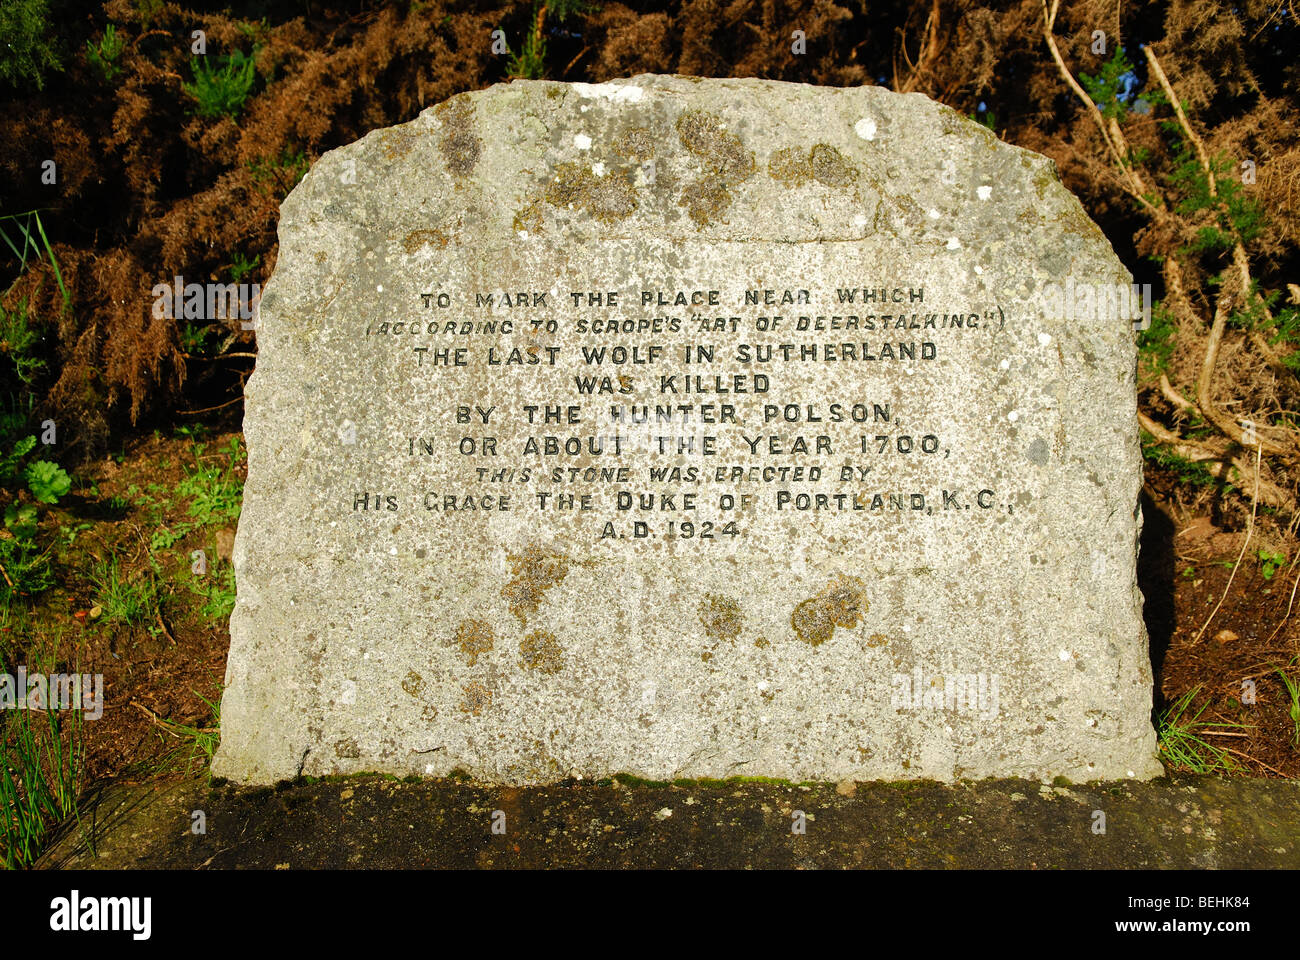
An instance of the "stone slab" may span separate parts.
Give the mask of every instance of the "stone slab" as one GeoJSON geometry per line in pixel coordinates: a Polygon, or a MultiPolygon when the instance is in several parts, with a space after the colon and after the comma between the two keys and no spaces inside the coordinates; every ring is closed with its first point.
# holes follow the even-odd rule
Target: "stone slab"
{"type": "Polygon", "coordinates": [[[646,76],[596,86],[523,80],[463,95],[322,157],[283,204],[278,260],[261,302],[257,368],[245,392],[249,474],[234,554],[238,588],[215,774],[245,783],[374,770],[528,784],[624,772],[651,779],[759,775],[801,780],[1017,777],[1082,780],[1157,776],[1148,653],[1135,574],[1140,476],[1132,322],[1101,302],[1132,279],[1045,158],[1000,142],[990,131],[921,95],[773,82],[646,76]]]}
{"type": "Polygon", "coordinates": [[[112,788],[82,812],[83,833],[73,823],[37,865],[46,869],[832,869],[1197,870],[1290,869],[1300,864],[1300,781],[1178,775],[1143,783],[1049,786],[1019,779],[958,783],[793,784],[738,781],[643,785],[612,782],[514,788],[429,779],[406,783],[377,777],[297,782],[282,789],[214,787],[191,782],[112,788]],[[196,808],[208,813],[208,833],[196,836],[190,829],[196,808]],[[805,813],[806,834],[793,833],[794,811],[805,813]],[[1094,832],[1098,810],[1105,813],[1105,833],[1094,832]],[[493,821],[504,824],[505,833],[492,834],[493,821]]]}

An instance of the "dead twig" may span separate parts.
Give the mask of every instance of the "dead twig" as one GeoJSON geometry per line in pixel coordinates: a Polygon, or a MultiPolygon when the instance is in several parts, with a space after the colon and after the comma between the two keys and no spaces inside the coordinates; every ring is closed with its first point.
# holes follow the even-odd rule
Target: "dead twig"
{"type": "Polygon", "coordinates": [[[907,70],[906,78],[900,83],[897,59],[894,65],[894,89],[901,93],[911,92],[917,89],[926,73],[930,71],[932,62],[938,54],[938,31],[940,19],[940,7],[939,0],[934,0],[924,26],[917,61],[913,63],[907,52],[906,39],[906,25],[899,29],[900,38],[899,49],[907,70]]]}
{"type": "Polygon", "coordinates": [[[223,408],[242,401],[244,398],[242,395],[227,402],[211,407],[194,410],[189,410],[177,411],[183,415],[196,415],[209,412],[223,408]]]}
{"type": "Polygon", "coordinates": [[[1144,209],[1154,220],[1163,221],[1167,215],[1162,209],[1152,204],[1148,197],[1152,191],[1141,179],[1135,169],[1128,164],[1119,144],[1113,139],[1101,112],[1076,79],[1066,65],[1058,47],[1053,30],[1059,7],[1060,0],[1053,0],[1049,11],[1047,0],[1042,0],[1044,23],[1044,36],[1050,52],[1062,77],[1084,106],[1086,112],[1094,122],[1113,161],[1123,175],[1123,187],[1144,209]]]}
{"type": "MultiPolygon", "coordinates": [[[[175,732],[175,727],[180,725],[165,719],[136,700],[132,699],[128,702],[143,713],[155,724],[172,736],[178,739],[185,739],[182,735],[175,732]]],[[[200,733],[211,732],[219,728],[212,726],[191,728],[200,733]]]]}
{"type": "Polygon", "coordinates": [[[1265,763],[1257,758],[1230,748],[1222,748],[1227,752],[1257,764],[1285,779],[1290,779],[1288,775],[1265,763]]]}
{"type": "Polygon", "coordinates": [[[1201,730],[1199,735],[1206,736],[1234,737],[1245,738],[1249,738],[1251,734],[1233,731],[1223,731],[1201,730]]]}
{"type": "MultiPolygon", "coordinates": [[[[1197,386],[1197,405],[1203,417],[1212,424],[1225,436],[1244,447],[1256,446],[1249,442],[1243,429],[1233,420],[1222,412],[1212,398],[1212,386],[1220,348],[1228,316],[1226,293],[1219,300],[1202,364],[1197,386]]],[[[1289,461],[1293,459],[1289,451],[1270,441],[1264,440],[1261,436],[1258,440],[1258,446],[1270,454],[1289,461]]]]}
{"type": "Polygon", "coordinates": [[[128,702],[144,714],[156,725],[175,738],[181,739],[180,735],[174,732],[171,728],[168,722],[164,720],[156,713],[137,701],[133,699],[128,702]]]}
{"type": "Polygon", "coordinates": [[[1217,197],[1217,184],[1211,168],[1203,142],[1191,127],[1184,112],[1180,101],[1173,89],[1159,61],[1151,44],[1147,44],[1142,47],[1154,75],[1160,84],[1173,109],[1181,127],[1193,145],[1204,171],[1208,178],[1208,192],[1211,197],[1217,197]]]}
{"type": "Polygon", "coordinates": [[[1195,404],[1185,398],[1173,387],[1168,378],[1167,374],[1162,373],[1159,382],[1161,393],[1170,403],[1182,411],[1189,412],[1196,412],[1195,404]]]}
{"type": "Polygon", "coordinates": [[[567,75],[570,69],[590,50],[590,46],[584,46],[582,50],[565,66],[560,76],[563,77],[567,75]]]}
{"type": "Polygon", "coordinates": [[[177,643],[175,638],[171,633],[162,617],[160,605],[155,605],[155,612],[156,620],[164,635],[174,647],[177,643]]]}

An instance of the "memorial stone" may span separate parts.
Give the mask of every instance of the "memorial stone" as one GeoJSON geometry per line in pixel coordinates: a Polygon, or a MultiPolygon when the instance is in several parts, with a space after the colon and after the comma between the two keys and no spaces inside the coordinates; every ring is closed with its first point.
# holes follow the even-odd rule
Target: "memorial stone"
{"type": "Polygon", "coordinates": [[[322,157],[282,205],[278,260],[259,307],[257,368],[246,389],[247,486],[233,555],[238,585],[215,774],[242,782],[374,771],[525,784],[626,773],[648,779],[760,776],[800,780],[1020,777],[1076,781],[1157,776],[1147,640],[1135,576],[1140,478],[1131,277],[1046,158],[1000,141],[990,130],[921,95],[754,80],[645,75],[598,85],[519,81],[461,95],[322,157]]]}

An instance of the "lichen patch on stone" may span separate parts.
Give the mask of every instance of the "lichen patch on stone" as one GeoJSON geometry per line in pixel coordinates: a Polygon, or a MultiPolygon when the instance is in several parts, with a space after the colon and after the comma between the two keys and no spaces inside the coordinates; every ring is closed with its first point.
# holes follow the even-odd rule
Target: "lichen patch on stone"
{"type": "Polygon", "coordinates": [[[636,127],[627,131],[618,142],[615,151],[622,158],[638,162],[647,160],[653,157],[655,153],[654,140],[647,127],[636,127]]]}
{"type": "Polygon", "coordinates": [[[754,154],[746,149],[738,136],[727,131],[723,122],[717,115],[699,110],[691,110],[683,113],[677,118],[676,127],[682,145],[705,165],[706,169],[727,181],[738,181],[746,179],[754,170],[754,154]]]}
{"type": "Polygon", "coordinates": [[[547,631],[538,630],[529,634],[520,642],[521,666],[526,669],[549,675],[560,672],[564,665],[563,651],[554,635],[547,631]]]}
{"type": "Polygon", "coordinates": [[[794,148],[783,148],[774,152],[769,160],[768,172],[771,177],[787,187],[799,187],[814,179],[824,185],[839,188],[849,187],[859,178],[859,170],[837,148],[824,143],[818,143],[805,153],[794,148]]]}
{"type": "Polygon", "coordinates": [[[824,143],[813,145],[809,155],[809,162],[813,178],[824,185],[842,188],[850,186],[860,176],[857,168],[834,147],[824,143]]]}
{"type": "Polygon", "coordinates": [[[442,135],[438,144],[449,173],[458,180],[468,177],[474,169],[482,153],[482,140],[475,134],[475,114],[474,105],[467,94],[461,94],[438,106],[436,110],[442,124],[442,135]]]}
{"type": "Polygon", "coordinates": [[[411,149],[415,140],[415,134],[405,127],[398,127],[380,131],[379,136],[384,148],[385,157],[389,160],[396,160],[405,156],[411,149]]]}
{"type": "Polygon", "coordinates": [[[731,195],[725,182],[716,177],[707,177],[687,185],[684,189],[678,205],[687,207],[690,218],[702,227],[719,220],[731,203],[731,195]]]}
{"type": "Polygon", "coordinates": [[[529,616],[537,611],[546,591],[565,580],[571,561],[567,556],[551,552],[536,544],[527,546],[521,554],[506,554],[513,578],[502,588],[501,594],[507,600],[511,613],[526,625],[529,616]]]}
{"type": "Polygon", "coordinates": [[[542,229],[542,206],[538,201],[532,200],[527,203],[516,212],[512,226],[516,232],[536,233],[542,229]]]}
{"type": "Polygon", "coordinates": [[[439,230],[422,229],[408,232],[402,240],[403,248],[408,255],[413,255],[426,246],[436,245],[440,248],[445,248],[449,241],[447,235],[439,230]]]}
{"type": "Polygon", "coordinates": [[[492,699],[492,693],[482,682],[472,681],[462,687],[462,698],[459,709],[474,716],[479,716],[490,706],[492,699]]]}
{"type": "Polygon", "coordinates": [[[743,627],[744,615],[737,601],[733,598],[716,594],[707,594],[699,605],[698,612],[699,618],[708,636],[721,639],[734,640],[743,627]]]}
{"type": "Polygon", "coordinates": [[[840,574],[827,587],[816,596],[803,601],[797,605],[791,617],[791,625],[798,639],[815,646],[832,639],[835,627],[851,628],[857,626],[869,607],[865,595],[865,585],[859,578],[840,574]]]}
{"type": "Polygon", "coordinates": [[[775,151],[769,159],[768,170],[769,176],[786,186],[791,188],[801,186],[811,179],[811,166],[806,155],[794,148],[787,147],[775,151]]]}
{"type": "Polygon", "coordinates": [[[723,122],[717,115],[699,110],[688,110],[677,118],[676,127],[681,144],[704,166],[704,176],[684,188],[678,205],[686,207],[691,218],[698,226],[704,227],[720,219],[731,203],[730,186],[742,182],[752,175],[755,167],[754,154],[746,149],[738,136],[727,131],[723,122]]]}
{"type": "Polygon", "coordinates": [[[412,697],[418,697],[423,689],[425,682],[422,676],[411,669],[401,683],[402,688],[406,693],[412,697]]]}
{"type": "Polygon", "coordinates": [[[597,175],[588,163],[565,162],[557,165],[553,179],[546,185],[544,201],[558,208],[572,207],[584,210],[601,222],[612,223],[624,219],[635,211],[637,204],[634,185],[626,169],[606,170],[603,175],[597,175]]]}
{"type": "Polygon", "coordinates": [[[465,657],[469,666],[475,666],[479,656],[488,652],[494,647],[494,636],[491,626],[484,621],[475,619],[465,619],[458,625],[455,640],[457,646],[465,657]]]}

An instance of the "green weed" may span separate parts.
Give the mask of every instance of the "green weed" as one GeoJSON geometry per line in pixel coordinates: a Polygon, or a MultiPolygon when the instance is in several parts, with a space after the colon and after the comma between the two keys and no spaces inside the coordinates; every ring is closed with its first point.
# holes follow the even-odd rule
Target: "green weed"
{"type": "Polygon", "coordinates": [[[180,344],[183,352],[192,356],[202,355],[206,348],[206,341],[211,332],[211,327],[207,325],[197,326],[186,321],[180,329],[180,344]]]}
{"type": "MultiPolygon", "coordinates": [[[[37,542],[39,518],[37,505],[15,499],[4,507],[3,527],[0,531],[0,605],[7,609],[15,597],[36,594],[52,585],[53,577],[48,555],[55,542],[42,550],[37,542]]],[[[20,475],[34,498],[40,503],[54,504],[71,489],[71,477],[54,462],[42,460],[30,461],[24,469],[21,462],[36,446],[36,438],[30,435],[15,442],[8,453],[0,454],[0,484],[11,486],[20,475]]]]}
{"type": "Polygon", "coordinates": [[[31,385],[34,379],[46,365],[44,360],[35,354],[33,348],[41,341],[41,333],[32,325],[25,301],[20,301],[14,310],[6,310],[0,306],[0,353],[12,364],[14,375],[24,384],[31,385]]]}
{"type": "Polygon", "coordinates": [[[35,447],[36,443],[35,436],[30,435],[15,442],[8,453],[0,453],[0,482],[8,482],[16,478],[23,457],[35,447]]]}
{"type": "MultiPolygon", "coordinates": [[[[1079,78],[1089,97],[1106,118],[1123,121],[1130,111],[1129,102],[1136,97],[1137,79],[1134,69],[1122,47],[1116,46],[1111,58],[1103,63],[1101,72],[1095,76],[1080,72],[1079,78]]],[[[1163,92],[1157,86],[1143,92],[1141,97],[1150,107],[1167,102],[1163,92]]]]}
{"type": "MultiPolygon", "coordinates": [[[[0,216],[0,238],[19,261],[18,272],[22,272],[26,267],[29,256],[34,255],[37,259],[48,258],[62,297],[65,310],[71,305],[71,295],[64,282],[59,265],[43,227],[38,210],[32,210],[24,213],[0,216]]],[[[4,35],[0,28],[0,36],[4,35]]]]}
{"type": "Polygon", "coordinates": [[[526,36],[521,51],[513,53],[507,68],[508,75],[532,79],[542,79],[546,70],[545,60],[547,44],[544,32],[545,17],[549,14],[556,22],[562,22],[572,15],[592,12],[598,8],[583,0],[552,0],[548,4],[535,0],[532,13],[530,29],[526,36]]]}
{"type": "MultiPolygon", "coordinates": [[[[1266,214],[1258,200],[1249,194],[1241,183],[1230,175],[1234,163],[1225,155],[1218,155],[1208,160],[1214,176],[1213,190],[1210,180],[1194,148],[1184,140],[1178,140],[1174,168],[1170,175],[1171,185],[1182,195],[1174,207],[1177,213],[1189,218],[1207,211],[1213,216],[1214,222],[1200,227],[1191,243],[1182,250],[1183,254],[1230,251],[1236,243],[1247,244],[1258,236],[1266,223],[1266,214]]],[[[1170,123],[1167,129],[1181,133],[1178,125],[1170,123]]]]}
{"type": "Polygon", "coordinates": [[[1258,552],[1261,574],[1266,580],[1270,580],[1273,576],[1286,562],[1286,554],[1260,549],[1258,552]]]}
{"type": "Polygon", "coordinates": [[[84,748],[81,711],[35,710],[26,709],[0,711],[0,865],[7,869],[29,868],[39,856],[50,833],[57,825],[76,813],[83,768],[84,748]]]}
{"type": "Polygon", "coordinates": [[[94,525],[90,523],[78,523],[69,525],[61,529],[65,540],[65,546],[70,546],[74,544],[79,534],[87,530],[92,529],[94,525]]]}
{"type": "Polygon", "coordinates": [[[1173,473],[1181,485],[1217,487],[1221,482],[1213,476],[1205,464],[1185,458],[1169,450],[1148,434],[1143,433],[1141,439],[1142,451],[1145,459],[1156,465],[1173,473]]]}
{"type": "Polygon", "coordinates": [[[224,451],[231,465],[242,463],[246,460],[246,450],[243,444],[241,437],[237,435],[230,436],[224,449],[224,451]]]}
{"type": "MultiPolygon", "coordinates": [[[[17,396],[11,394],[0,400],[0,449],[7,447],[18,440],[20,434],[26,432],[33,418],[35,410],[35,398],[33,392],[26,391],[17,396]]],[[[1,461],[4,454],[0,454],[1,461]]]]}
{"type": "Polygon", "coordinates": [[[257,254],[250,260],[241,253],[237,252],[232,255],[230,271],[232,282],[238,284],[260,264],[261,255],[257,254]]]}
{"type": "MultiPolygon", "coordinates": [[[[1290,346],[1300,345],[1300,308],[1289,306],[1277,307],[1277,301],[1281,291],[1276,291],[1260,298],[1269,308],[1275,310],[1274,325],[1270,340],[1274,344],[1284,344],[1290,346]]],[[[1290,369],[1300,371],[1300,351],[1294,351],[1283,357],[1283,361],[1290,369]]],[[[1287,418],[1281,417],[1280,421],[1285,423],[1287,418]]],[[[1294,428],[1295,422],[1287,424],[1294,428]]]]}
{"type": "MultiPolygon", "coordinates": [[[[508,76],[517,76],[529,79],[541,79],[546,71],[545,62],[546,40],[539,29],[534,28],[530,30],[526,36],[521,50],[517,53],[513,53],[507,67],[508,76]]],[[[537,3],[534,7],[534,22],[537,23],[537,3]]]]}
{"type": "MultiPolygon", "coordinates": [[[[51,461],[33,460],[22,471],[22,475],[30,492],[41,503],[54,504],[71,490],[71,477],[60,467],[51,461]]],[[[36,438],[30,435],[15,442],[8,454],[0,454],[0,482],[10,483],[18,476],[22,459],[36,447],[36,438]]]]}
{"type": "Polygon", "coordinates": [[[42,90],[46,72],[63,70],[55,39],[48,34],[50,19],[46,0],[6,0],[0,6],[0,81],[15,88],[27,84],[42,90]]]}
{"type": "Polygon", "coordinates": [[[108,23],[98,43],[87,40],[87,58],[91,65],[105,82],[112,82],[122,69],[118,61],[126,46],[125,40],[118,35],[114,24],[108,23]]]}
{"type": "Polygon", "coordinates": [[[168,549],[181,540],[189,533],[192,528],[189,524],[182,523],[172,527],[160,526],[150,537],[150,552],[155,552],[168,549]]]}
{"type": "MultiPolygon", "coordinates": [[[[1282,680],[1290,701],[1288,713],[1293,725],[1291,739],[1292,745],[1300,749],[1300,675],[1293,675],[1288,673],[1281,667],[1273,666],[1274,670],[1282,680]]],[[[1300,659],[1298,656],[1288,663],[1288,667],[1294,666],[1300,659]]]]}
{"type": "Polygon", "coordinates": [[[308,171],[310,164],[305,154],[301,151],[292,151],[286,149],[276,158],[258,158],[248,162],[247,166],[252,180],[263,192],[275,192],[278,197],[286,196],[308,171]]]}
{"type": "Polygon", "coordinates": [[[122,574],[116,558],[94,564],[89,578],[96,588],[95,604],[101,608],[99,622],[105,624],[140,625],[151,619],[158,603],[157,590],[152,578],[145,576],[129,577],[122,574]]]}
{"type": "Polygon", "coordinates": [[[1139,352],[1144,368],[1144,374],[1157,379],[1160,373],[1167,372],[1170,361],[1177,347],[1177,325],[1171,312],[1167,309],[1162,301],[1158,301],[1153,304],[1150,325],[1139,333],[1137,340],[1139,352]]]}
{"type": "Polygon", "coordinates": [[[181,745],[164,757],[159,765],[166,769],[182,768],[191,771],[196,762],[201,762],[211,782],[211,762],[220,741],[220,698],[213,702],[192,691],[209,708],[210,718],[202,727],[170,721],[161,721],[169,735],[182,741],[181,745]]]}
{"type": "Polygon", "coordinates": [[[231,475],[235,464],[243,459],[244,452],[237,436],[231,442],[225,450],[227,462],[225,466],[203,463],[202,459],[206,444],[196,444],[194,450],[196,464],[178,485],[177,493],[192,499],[188,512],[200,527],[236,519],[239,515],[242,503],[242,483],[231,475]]]}
{"type": "Polygon", "coordinates": [[[252,90],[256,80],[254,59],[238,50],[227,56],[213,59],[221,62],[221,66],[209,66],[206,57],[192,60],[193,83],[182,84],[182,90],[196,101],[195,112],[204,118],[215,119],[224,116],[237,117],[252,90]]]}
{"type": "Polygon", "coordinates": [[[200,526],[204,526],[217,522],[238,517],[241,507],[242,491],[237,481],[226,480],[223,469],[213,466],[202,466],[193,470],[178,486],[179,494],[193,498],[188,511],[200,526]]]}
{"type": "Polygon", "coordinates": [[[1174,766],[1184,768],[1196,773],[1233,770],[1235,766],[1229,753],[1224,749],[1207,742],[1197,734],[1216,729],[1242,729],[1247,725],[1236,723],[1202,722],[1200,717],[1208,707],[1208,701],[1193,715],[1188,715],[1191,704],[1201,689],[1199,685],[1181,696],[1164,711],[1157,724],[1159,750],[1174,766]]]}
{"type": "Polygon", "coordinates": [[[0,605],[7,609],[16,596],[27,596],[39,593],[53,584],[53,574],[48,557],[54,543],[42,550],[36,540],[38,526],[37,509],[34,505],[11,503],[4,510],[4,528],[0,533],[0,567],[3,571],[3,580],[0,584],[0,605]]]}
{"type": "Polygon", "coordinates": [[[189,586],[189,590],[204,601],[199,609],[204,616],[213,620],[221,620],[228,617],[233,609],[236,597],[236,587],[233,567],[226,563],[219,572],[202,577],[194,577],[189,586]]]}
{"type": "Polygon", "coordinates": [[[174,435],[178,437],[187,437],[193,440],[197,441],[202,439],[210,433],[210,428],[206,425],[201,423],[180,425],[174,428],[174,435]]]}
{"type": "Polygon", "coordinates": [[[71,478],[63,469],[53,462],[41,460],[30,463],[26,468],[25,477],[29,490],[40,503],[54,504],[71,490],[71,478]]]}

